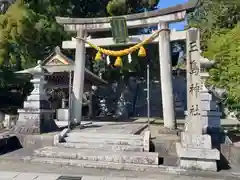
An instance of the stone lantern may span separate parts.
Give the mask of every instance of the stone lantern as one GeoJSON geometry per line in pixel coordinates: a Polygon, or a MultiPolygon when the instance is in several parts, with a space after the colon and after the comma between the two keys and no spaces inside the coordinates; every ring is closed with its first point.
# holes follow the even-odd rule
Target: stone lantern
{"type": "Polygon", "coordinates": [[[223,113],[219,112],[218,107],[216,102],[213,98],[213,96],[210,92],[208,88],[206,88],[205,83],[206,79],[209,77],[209,73],[208,72],[204,72],[204,69],[213,66],[214,62],[215,61],[211,61],[206,58],[201,57],[200,61],[202,70],[200,74],[201,80],[201,86],[200,90],[201,96],[201,104],[202,114],[201,112],[202,117],[203,131],[206,132],[212,131],[213,129],[215,130],[219,130],[221,126],[221,119],[220,119],[222,114],[223,113]]]}
{"type": "MultiPolygon", "coordinates": [[[[200,78],[201,76],[200,98],[201,96],[201,113],[202,129],[204,133],[214,130],[218,130],[217,131],[221,129],[221,118],[222,114],[223,113],[219,112],[217,105],[216,100],[214,100],[211,90],[208,89],[205,85],[206,80],[209,76],[209,73],[204,71],[206,68],[210,68],[214,63],[214,61],[211,61],[206,58],[202,57],[200,59],[201,69],[200,78]]],[[[186,110],[185,113],[186,117],[188,114],[188,113],[186,110]]]]}
{"type": "Polygon", "coordinates": [[[53,119],[53,115],[54,111],[51,107],[50,102],[47,100],[49,99],[46,93],[44,85],[47,83],[44,79],[45,75],[49,74],[47,70],[42,66],[42,62],[38,60],[38,65],[27,72],[22,71],[24,72],[22,73],[29,73],[33,75],[33,77],[31,81],[31,83],[33,83],[34,88],[30,94],[24,102],[24,106],[23,109],[18,109],[19,116],[18,119],[17,124],[10,130],[15,133],[26,134],[36,134],[54,131],[54,130],[58,129],[53,119]]]}

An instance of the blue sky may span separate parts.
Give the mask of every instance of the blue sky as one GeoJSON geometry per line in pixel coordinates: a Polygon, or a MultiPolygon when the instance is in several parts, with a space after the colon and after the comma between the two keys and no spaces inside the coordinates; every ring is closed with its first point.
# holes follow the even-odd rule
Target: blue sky
{"type": "MultiPolygon", "coordinates": [[[[179,4],[181,4],[186,2],[189,0],[158,0],[160,1],[158,5],[159,8],[165,8],[179,4]]],[[[170,26],[171,29],[174,28],[177,30],[182,30],[184,27],[186,23],[187,22],[180,22],[172,24],[170,26]]]]}

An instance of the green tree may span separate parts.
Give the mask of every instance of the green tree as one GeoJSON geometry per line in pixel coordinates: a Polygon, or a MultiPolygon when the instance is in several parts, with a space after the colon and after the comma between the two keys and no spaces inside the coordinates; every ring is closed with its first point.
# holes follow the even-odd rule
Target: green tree
{"type": "Polygon", "coordinates": [[[66,35],[62,27],[56,23],[54,19],[35,12],[25,3],[19,0],[9,7],[5,14],[0,14],[0,82],[0,86],[1,98],[2,100],[0,105],[1,109],[7,112],[16,112],[16,108],[20,106],[25,96],[29,92],[31,85],[26,78],[18,77],[13,72],[21,69],[31,67],[36,65],[36,61],[40,59],[44,59],[57,44],[58,46],[66,35]],[[15,107],[10,109],[9,107],[15,107]]]}
{"type": "Polygon", "coordinates": [[[212,37],[207,43],[208,48],[205,52],[204,55],[210,58],[215,60],[215,64],[213,68],[210,69],[210,77],[208,83],[215,85],[218,87],[226,89],[228,94],[226,103],[230,109],[235,109],[240,110],[240,27],[238,24],[236,27],[230,30],[223,29],[222,31],[212,35],[212,37]]]}
{"type": "Polygon", "coordinates": [[[0,64],[5,66],[12,67],[16,70],[29,67],[35,65],[37,60],[42,59],[57,45],[59,45],[63,39],[65,35],[63,28],[55,22],[50,20],[46,17],[42,15],[36,13],[32,10],[26,7],[26,5],[20,1],[17,1],[8,9],[6,13],[0,16],[0,32],[1,30],[0,39],[0,64]]]}
{"type": "Polygon", "coordinates": [[[188,16],[189,24],[190,27],[196,27],[200,29],[201,33],[201,47],[203,51],[204,56],[212,60],[215,60],[216,63],[214,67],[210,69],[210,77],[208,83],[227,90],[228,98],[227,96],[226,105],[231,109],[240,110],[240,95],[239,91],[240,77],[240,66],[239,62],[240,48],[240,30],[238,22],[240,21],[240,0],[201,0],[201,6],[188,16]]]}
{"type": "MultiPolygon", "coordinates": [[[[43,0],[39,1],[31,0],[18,0],[12,5],[11,5],[5,14],[0,15],[0,65],[2,64],[13,67],[17,70],[35,65],[37,60],[45,58],[52,50],[56,46],[60,44],[64,39],[71,37],[62,29],[64,28],[56,23],[55,16],[86,17],[92,17],[107,16],[108,12],[112,15],[113,9],[109,8],[107,13],[107,8],[114,1],[114,7],[121,7],[122,0],[108,0],[104,1],[100,0],[91,0],[87,1],[83,0],[43,0]]],[[[152,7],[159,1],[148,0],[134,1],[129,0],[124,2],[127,6],[127,13],[132,13],[137,12],[139,8],[152,7]]],[[[121,14],[126,13],[124,11],[118,13],[121,14]]]]}
{"type": "MultiPolygon", "coordinates": [[[[60,45],[63,40],[72,38],[69,33],[63,31],[63,27],[57,24],[55,20],[55,16],[76,17],[86,18],[89,17],[96,17],[114,15],[119,15],[125,13],[134,13],[143,8],[151,9],[158,1],[146,0],[137,1],[129,0],[125,1],[126,5],[126,9],[115,14],[113,5],[107,5],[112,3],[112,0],[43,0],[39,1],[33,0],[16,0],[9,8],[3,9],[5,13],[0,15],[0,69],[2,74],[0,78],[1,86],[0,90],[8,89],[9,84],[14,83],[8,77],[15,76],[11,73],[15,71],[35,66],[37,60],[41,60],[48,56],[55,46],[60,45]]],[[[119,3],[115,0],[115,8],[121,6],[121,2],[119,3]]],[[[18,86],[18,81],[15,77],[15,85],[18,86]]],[[[10,1],[14,2],[14,0],[10,1]]]]}
{"type": "Polygon", "coordinates": [[[192,13],[188,14],[188,23],[190,27],[196,27],[200,29],[201,33],[201,44],[203,52],[207,47],[207,42],[215,32],[220,31],[221,31],[222,28],[226,28],[230,29],[234,27],[240,19],[240,1],[238,0],[200,0],[200,6],[192,13]]]}
{"type": "Polygon", "coordinates": [[[110,0],[107,5],[107,12],[111,15],[119,15],[130,14],[138,12],[142,9],[145,8],[149,10],[151,10],[155,8],[159,1],[160,0],[110,0]]]}

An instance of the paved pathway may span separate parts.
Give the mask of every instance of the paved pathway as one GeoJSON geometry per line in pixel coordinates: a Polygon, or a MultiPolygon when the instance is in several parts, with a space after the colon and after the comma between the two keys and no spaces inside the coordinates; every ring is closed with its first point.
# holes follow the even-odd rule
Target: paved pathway
{"type": "Polygon", "coordinates": [[[111,133],[118,134],[134,134],[140,131],[146,127],[148,123],[144,122],[90,122],[89,120],[89,123],[86,123],[85,121],[84,128],[80,130],[80,129],[77,128],[71,131],[72,132],[78,131],[92,133],[90,132],[105,133],[113,134],[111,133]]]}
{"type": "Polygon", "coordinates": [[[62,166],[51,164],[40,164],[23,162],[15,159],[7,161],[0,157],[0,180],[240,180],[240,173],[226,172],[222,171],[220,172],[209,172],[189,171],[183,170],[176,168],[171,167],[165,168],[159,168],[149,169],[145,171],[133,171],[121,170],[103,169],[87,168],[83,168],[71,166],[62,166]],[[68,179],[60,179],[61,176],[67,176],[82,177],[82,179],[74,179],[69,177],[68,179]]]}
{"type": "Polygon", "coordinates": [[[125,177],[105,176],[89,176],[65,175],[56,174],[38,173],[30,173],[18,172],[14,172],[0,171],[0,179],[3,180],[160,180],[158,179],[167,180],[220,180],[225,179],[230,180],[230,178],[209,178],[188,176],[172,175],[167,176],[161,175],[159,175],[154,178],[144,178],[125,177]]]}
{"type": "Polygon", "coordinates": [[[8,172],[4,171],[6,172],[0,172],[0,179],[3,180],[57,180],[59,176],[60,175],[54,174],[49,174],[33,173],[29,173],[13,172],[8,172]]]}

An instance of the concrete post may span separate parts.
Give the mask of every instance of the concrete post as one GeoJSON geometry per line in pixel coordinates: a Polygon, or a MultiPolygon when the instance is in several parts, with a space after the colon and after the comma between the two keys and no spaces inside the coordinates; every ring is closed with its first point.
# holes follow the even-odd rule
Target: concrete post
{"type": "MultiPolygon", "coordinates": [[[[170,37],[170,31],[166,30],[163,30],[159,35],[159,51],[160,71],[161,83],[162,101],[163,113],[164,123],[164,127],[172,129],[176,128],[175,127],[175,121],[174,100],[173,95],[172,74],[172,62],[171,58],[170,37]]],[[[168,24],[164,22],[162,24],[162,22],[158,24],[158,29],[166,29],[168,28],[168,24]]]]}
{"type": "MultiPolygon", "coordinates": [[[[76,37],[76,42],[75,61],[74,71],[73,84],[73,115],[72,119],[73,123],[81,123],[82,113],[82,101],[84,86],[84,82],[85,62],[85,43],[81,40],[77,38],[76,37]]],[[[79,29],[77,32],[77,37],[85,38],[86,36],[86,31],[82,29],[79,29]]]]}

